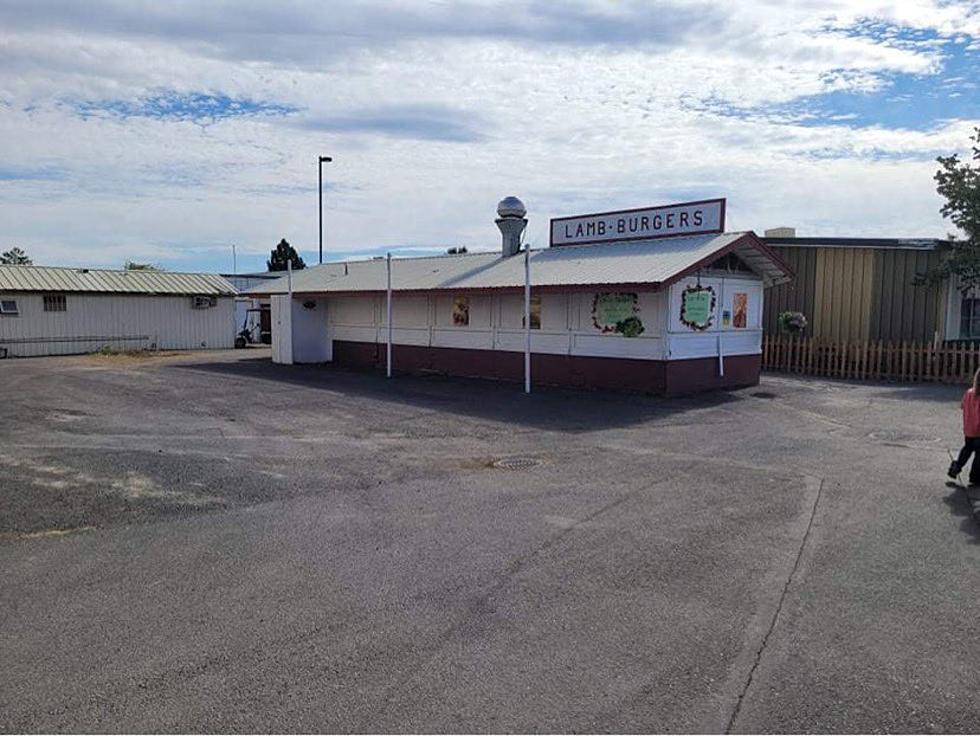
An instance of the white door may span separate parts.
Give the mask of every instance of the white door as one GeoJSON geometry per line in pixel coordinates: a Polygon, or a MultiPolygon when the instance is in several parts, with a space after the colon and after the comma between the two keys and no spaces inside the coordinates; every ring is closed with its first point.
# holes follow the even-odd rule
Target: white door
{"type": "Polygon", "coordinates": [[[292,333],[292,320],[291,297],[287,295],[271,295],[272,348],[272,359],[274,363],[287,364],[293,364],[292,333]]]}

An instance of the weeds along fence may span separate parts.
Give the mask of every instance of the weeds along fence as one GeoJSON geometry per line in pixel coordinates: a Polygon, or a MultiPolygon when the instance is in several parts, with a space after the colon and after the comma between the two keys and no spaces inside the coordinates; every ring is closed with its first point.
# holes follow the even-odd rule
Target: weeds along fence
{"type": "Polygon", "coordinates": [[[904,341],[900,342],[878,341],[838,341],[782,335],[764,335],[763,340],[762,369],[768,371],[840,378],[905,382],[967,383],[980,365],[980,343],[951,343],[904,341]]]}

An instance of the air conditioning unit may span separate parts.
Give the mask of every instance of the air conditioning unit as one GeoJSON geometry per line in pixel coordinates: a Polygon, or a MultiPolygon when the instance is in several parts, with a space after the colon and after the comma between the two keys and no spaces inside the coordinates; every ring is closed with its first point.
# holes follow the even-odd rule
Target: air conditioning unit
{"type": "Polygon", "coordinates": [[[217,297],[211,296],[194,296],[192,299],[192,308],[197,309],[205,309],[215,307],[217,304],[217,297]]]}

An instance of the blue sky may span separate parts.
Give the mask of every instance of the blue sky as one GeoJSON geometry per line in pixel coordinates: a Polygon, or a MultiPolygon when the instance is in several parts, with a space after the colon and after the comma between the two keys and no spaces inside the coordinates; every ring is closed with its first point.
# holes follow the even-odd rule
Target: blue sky
{"type": "Polygon", "coordinates": [[[890,4],[874,2],[718,3],[623,0],[404,2],[174,2],[40,0],[0,4],[0,250],[18,244],[42,264],[117,266],[130,258],[174,269],[229,271],[234,243],[240,270],[261,270],[270,249],[284,236],[315,263],[317,240],[317,155],[335,157],[325,168],[325,249],[328,258],[433,252],[458,244],[474,250],[496,248],[495,203],[514,193],[528,203],[530,242],[545,246],[549,217],[713,196],[728,197],[730,230],[791,225],[805,235],[945,236],[933,179],[936,155],[969,151],[969,134],[980,119],[980,3],[915,0],[890,4]]]}

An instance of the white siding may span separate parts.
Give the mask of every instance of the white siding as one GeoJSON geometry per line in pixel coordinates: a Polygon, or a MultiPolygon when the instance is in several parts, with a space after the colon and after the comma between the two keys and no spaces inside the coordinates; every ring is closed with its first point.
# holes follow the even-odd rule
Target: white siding
{"type": "MultiPolygon", "coordinates": [[[[644,333],[631,338],[601,332],[593,323],[592,312],[596,291],[542,294],[541,329],[532,330],[532,353],[659,360],[674,360],[722,355],[749,355],[761,353],[762,280],[749,276],[709,273],[701,278],[701,284],[714,286],[718,296],[714,324],[705,331],[694,331],[679,322],[680,293],[696,279],[684,280],[670,288],[669,292],[640,292],[637,296],[637,316],[643,321],[644,333]],[[734,293],[745,293],[748,297],[747,323],[745,329],[723,324],[723,312],[731,312],[734,293]]],[[[466,328],[452,325],[452,294],[395,297],[393,340],[397,344],[437,347],[497,350],[521,352],[524,348],[523,315],[523,294],[511,293],[493,295],[469,294],[470,324],[466,328]]],[[[330,297],[329,319],[331,339],[385,343],[384,297],[330,297]]]]}
{"type": "Polygon", "coordinates": [[[5,348],[9,356],[31,356],[84,353],[96,351],[105,346],[117,349],[138,349],[142,348],[175,349],[228,348],[234,347],[234,297],[217,297],[217,306],[204,309],[193,309],[191,296],[118,295],[66,293],[66,312],[44,312],[42,293],[6,292],[0,298],[17,300],[19,316],[0,315],[0,348],[5,348]]]}
{"type": "Polygon", "coordinates": [[[680,321],[681,295],[685,288],[696,285],[698,281],[693,277],[679,281],[670,287],[667,346],[668,360],[713,357],[720,353],[726,356],[761,354],[762,328],[761,321],[763,293],[762,281],[750,275],[722,275],[717,272],[709,272],[700,279],[701,286],[711,286],[715,291],[717,297],[712,326],[702,331],[694,331],[680,321]],[[736,328],[731,322],[726,325],[723,318],[726,311],[731,314],[734,293],[747,294],[748,304],[746,328],[736,328]]]}
{"type": "MultiPolygon", "coordinates": [[[[513,293],[492,295],[462,291],[458,294],[469,298],[469,326],[455,326],[452,321],[453,293],[442,293],[425,296],[395,296],[393,304],[393,339],[395,344],[449,348],[461,348],[520,352],[524,351],[523,294],[513,293]]],[[[638,313],[646,330],[638,337],[629,338],[601,333],[592,323],[593,292],[541,294],[541,328],[531,331],[532,353],[634,358],[656,360],[664,359],[665,294],[650,292],[638,294],[638,313]]],[[[332,340],[385,343],[386,337],[384,296],[357,296],[329,297],[328,316],[332,340]]]]}

